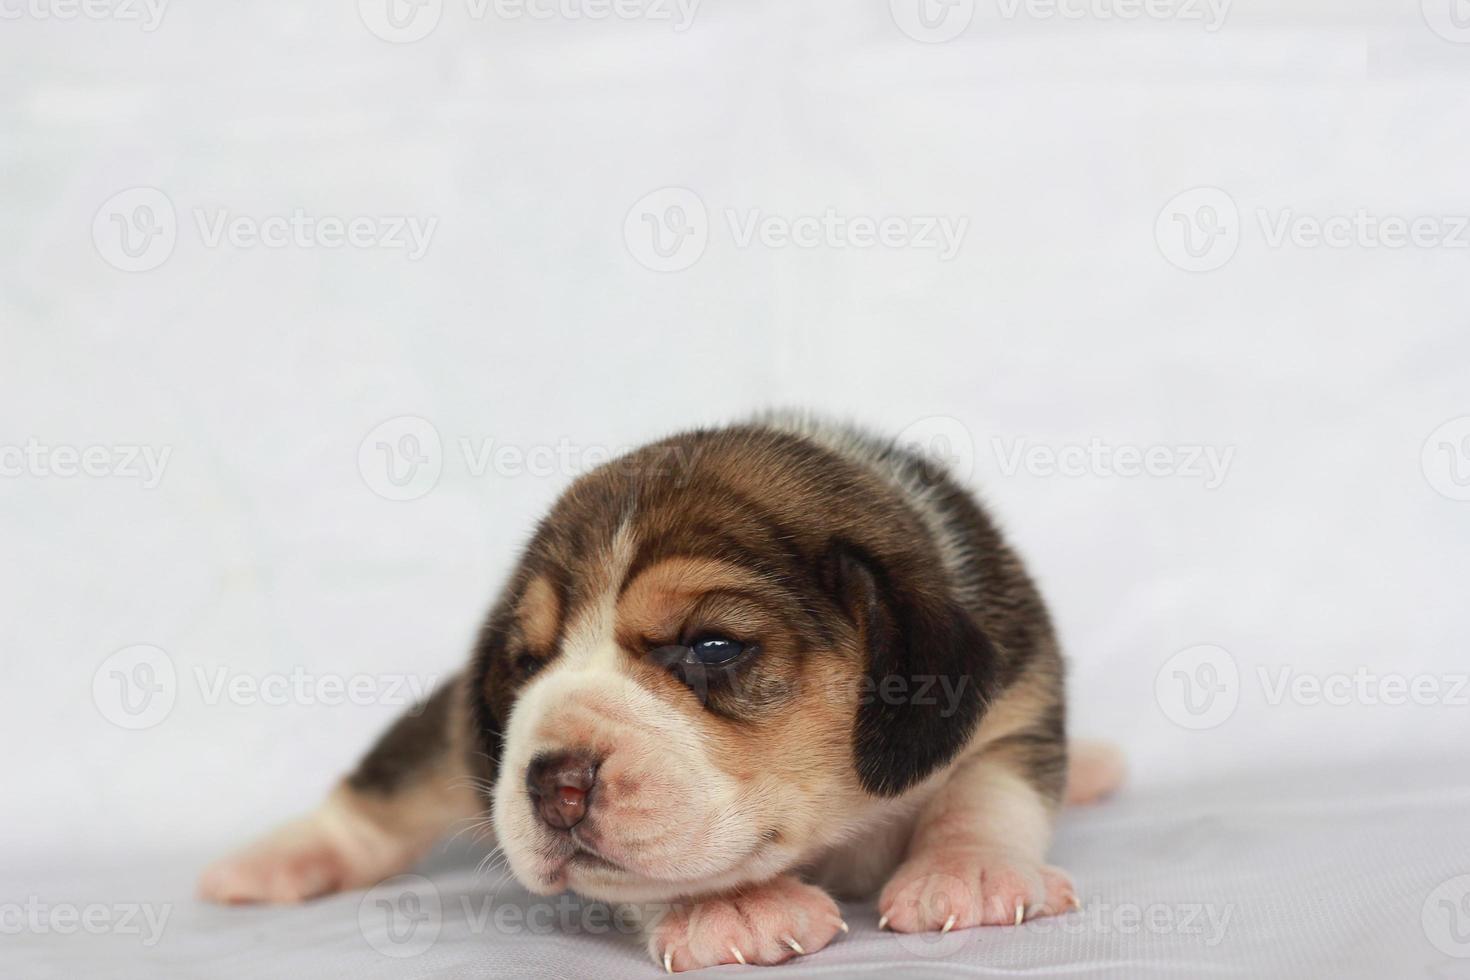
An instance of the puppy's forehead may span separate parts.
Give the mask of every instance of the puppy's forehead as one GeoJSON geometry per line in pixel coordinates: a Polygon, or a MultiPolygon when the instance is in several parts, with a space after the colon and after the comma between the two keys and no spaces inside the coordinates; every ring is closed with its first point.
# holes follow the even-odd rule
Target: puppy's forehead
{"type": "Polygon", "coordinates": [[[676,643],[687,616],[702,605],[707,613],[724,610],[720,621],[726,630],[749,633],[756,631],[765,623],[753,610],[762,607],[781,609],[785,598],[769,579],[754,570],[727,559],[681,555],[664,559],[632,572],[625,580],[616,606],[619,638],[625,645],[634,646],[639,639],[676,643]]]}
{"type": "MultiPolygon", "coordinates": [[[[612,464],[583,478],[565,494],[542,525],[531,549],[538,567],[557,593],[556,604],[539,593],[525,610],[538,612],[553,608],[568,626],[579,620],[607,622],[608,604],[634,586],[669,589],[679,586],[692,591],[747,585],[758,575],[775,578],[790,574],[796,539],[816,532],[823,512],[819,496],[790,487],[792,461],[741,440],[727,440],[707,445],[697,438],[684,445],[644,448],[620,465],[612,464]],[[669,455],[684,462],[681,469],[664,464],[669,455]]],[[[544,592],[534,576],[525,595],[544,592]]]]}
{"type": "Polygon", "coordinates": [[[760,590],[766,583],[757,571],[734,561],[713,555],[681,554],[671,556],[630,569],[620,588],[619,605],[635,606],[665,598],[679,598],[710,592],[752,592],[760,590]]]}
{"type": "Polygon", "coordinates": [[[616,603],[623,582],[633,564],[637,551],[637,536],[633,520],[626,516],[605,544],[596,548],[574,567],[579,577],[574,594],[578,600],[565,614],[563,640],[564,647],[588,649],[604,645],[613,634],[616,618],[616,603]]]}

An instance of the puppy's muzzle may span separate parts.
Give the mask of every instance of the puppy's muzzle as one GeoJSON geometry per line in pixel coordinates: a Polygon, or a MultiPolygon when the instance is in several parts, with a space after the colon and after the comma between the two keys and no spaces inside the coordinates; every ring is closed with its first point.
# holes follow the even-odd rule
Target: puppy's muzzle
{"type": "Polygon", "coordinates": [[[600,760],[587,752],[563,752],[559,753],[544,753],[535,757],[527,767],[526,784],[533,809],[539,819],[549,827],[560,830],[570,830],[585,818],[592,804],[600,760]]]}

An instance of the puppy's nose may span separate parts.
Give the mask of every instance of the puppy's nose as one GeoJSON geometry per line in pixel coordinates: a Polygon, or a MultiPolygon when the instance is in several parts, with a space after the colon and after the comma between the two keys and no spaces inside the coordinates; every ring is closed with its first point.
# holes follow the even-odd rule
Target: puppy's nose
{"type": "Polygon", "coordinates": [[[534,758],[527,768],[526,783],[534,808],[542,821],[555,829],[571,829],[584,818],[590,804],[589,797],[596,781],[596,771],[600,760],[585,752],[545,753],[534,758]]]}

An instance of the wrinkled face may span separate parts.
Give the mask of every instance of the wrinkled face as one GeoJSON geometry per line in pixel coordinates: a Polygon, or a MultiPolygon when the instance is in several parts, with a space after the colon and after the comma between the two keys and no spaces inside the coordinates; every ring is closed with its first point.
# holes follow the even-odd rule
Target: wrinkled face
{"type": "MultiPolygon", "coordinates": [[[[570,492],[544,523],[481,640],[479,677],[487,754],[498,758],[491,819],[512,870],[527,888],[545,895],[569,889],[590,897],[624,901],[665,900],[768,878],[844,838],[881,798],[908,784],[890,786],[882,759],[862,759],[862,745],[895,721],[864,716],[863,700],[872,701],[873,644],[884,630],[874,578],[863,571],[856,596],[851,575],[830,560],[835,505],[799,469],[753,466],[748,454],[715,455],[677,480],[622,476],[570,492]]],[[[914,530],[892,513],[883,525],[897,536],[914,530]]]]}
{"type": "Polygon", "coordinates": [[[625,527],[595,568],[602,580],[582,590],[578,606],[565,609],[557,589],[545,578],[533,578],[520,604],[523,669],[534,672],[517,698],[506,728],[494,801],[493,822],[516,876],[534,890],[552,892],[568,888],[595,897],[629,899],[666,897],[692,885],[763,878],[787,866],[825,830],[823,817],[852,811],[863,799],[851,761],[851,729],[859,671],[849,632],[816,649],[793,597],[754,570],[709,557],[669,557],[639,569],[637,532],[625,527]]]}

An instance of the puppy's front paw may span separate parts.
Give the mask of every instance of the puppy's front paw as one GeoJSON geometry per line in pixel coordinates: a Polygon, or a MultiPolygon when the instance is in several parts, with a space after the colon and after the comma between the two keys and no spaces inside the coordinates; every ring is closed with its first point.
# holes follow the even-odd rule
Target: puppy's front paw
{"type": "Polygon", "coordinates": [[[212,901],[231,904],[257,902],[294,903],[349,887],[351,867],[347,857],[329,835],[310,818],[283,827],[268,837],[211,865],[201,876],[198,887],[199,897],[212,901]]]}
{"type": "Polygon", "coordinates": [[[774,965],[797,955],[814,953],[829,944],[839,931],[847,931],[835,901],[823,891],[786,875],[759,886],[737,893],[674,907],[650,930],[649,953],[670,973],[734,963],[774,965]]]}
{"type": "Polygon", "coordinates": [[[919,854],[902,864],[885,887],[879,899],[880,925],[900,932],[946,931],[982,925],[1018,925],[1026,918],[1063,913],[1078,906],[1072,882],[1065,872],[1002,849],[970,848],[919,854]]]}

